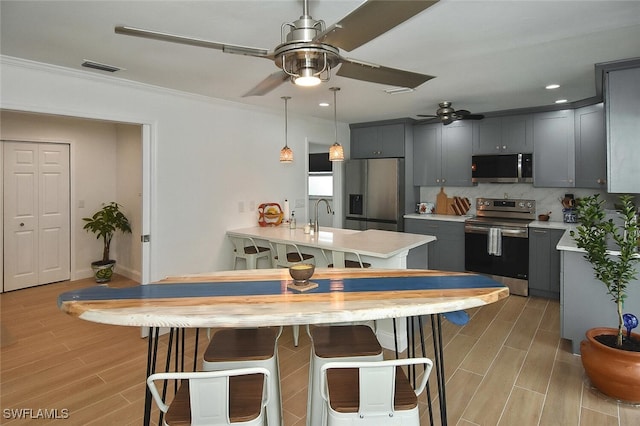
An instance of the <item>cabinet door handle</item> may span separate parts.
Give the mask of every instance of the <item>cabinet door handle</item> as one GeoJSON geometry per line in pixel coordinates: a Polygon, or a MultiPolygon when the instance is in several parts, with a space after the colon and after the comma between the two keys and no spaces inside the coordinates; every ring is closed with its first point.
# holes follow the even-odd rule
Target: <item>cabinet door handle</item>
{"type": "Polygon", "coordinates": [[[596,183],[600,185],[604,185],[606,184],[606,180],[601,178],[600,178],[596,180],[596,183]]]}
{"type": "Polygon", "coordinates": [[[442,178],[442,183],[446,182],[446,179],[444,178],[442,178]]]}
{"type": "Polygon", "coordinates": [[[548,231],[540,230],[535,230],[534,228],[533,232],[535,233],[542,234],[546,234],[547,232],[548,231]]]}
{"type": "Polygon", "coordinates": [[[20,227],[24,227],[24,223],[20,223],[19,225],[20,227]]]}
{"type": "Polygon", "coordinates": [[[502,145],[502,150],[506,150],[507,148],[507,147],[505,144],[503,147],[502,145]]]}

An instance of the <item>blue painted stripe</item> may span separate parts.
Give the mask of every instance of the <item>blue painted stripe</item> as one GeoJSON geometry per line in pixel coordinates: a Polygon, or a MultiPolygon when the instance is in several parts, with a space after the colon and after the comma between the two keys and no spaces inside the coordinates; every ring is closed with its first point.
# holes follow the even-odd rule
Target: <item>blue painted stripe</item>
{"type": "MultiPolygon", "coordinates": [[[[186,298],[201,297],[279,295],[285,292],[294,292],[286,287],[287,281],[216,282],[197,282],[169,284],[151,284],[125,288],[113,288],[102,286],[98,286],[67,292],[60,295],[58,299],[58,305],[68,301],[84,301],[142,299],[186,298]]],[[[318,283],[318,287],[303,294],[340,292],[347,293],[379,291],[399,291],[453,289],[498,288],[505,286],[489,278],[479,275],[460,275],[458,276],[392,277],[326,279],[311,279],[312,282],[318,283]]]]}

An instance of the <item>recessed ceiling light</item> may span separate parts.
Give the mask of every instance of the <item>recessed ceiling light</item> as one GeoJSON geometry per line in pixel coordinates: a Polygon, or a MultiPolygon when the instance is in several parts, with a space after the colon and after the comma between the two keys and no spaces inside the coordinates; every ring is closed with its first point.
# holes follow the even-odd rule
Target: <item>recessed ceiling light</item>
{"type": "Polygon", "coordinates": [[[567,99],[558,99],[560,100],[556,100],[555,103],[558,104],[566,103],[567,101],[567,99]]]}
{"type": "Polygon", "coordinates": [[[556,89],[560,87],[560,85],[558,84],[550,84],[546,86],[545,85],[545,89],[551,90],[552,89],[556,89]]]}
{"type": "Polygon", "coordinates": [[[328,107],[330,104],[326,102],[322,102],[318,104],[320,105],[318,106],[323,107],[328,107]]]}

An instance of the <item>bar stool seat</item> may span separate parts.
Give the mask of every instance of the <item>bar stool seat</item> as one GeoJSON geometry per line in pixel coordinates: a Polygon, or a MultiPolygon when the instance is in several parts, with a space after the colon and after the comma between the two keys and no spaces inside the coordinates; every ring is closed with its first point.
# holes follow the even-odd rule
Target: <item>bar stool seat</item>
{"type": "Polygon", "coordinates": [[[266,327],[262,328],[240,328],[220,329],[214,333],[204,353],[203,366],[203,371],[213,371],[253,367],[263,367],[270,371],[271,377],[268,388],[269,402],[266,407],[267,423],[271,426],[282,425],[282,410],[279,367],[277,342],[282,330],[266,327]]]}
{"type": "Polygon", "coordinates": [[[323,365],[336,361],[378,361],[383,359],[383,350],[373,330],[368,325],[331,325],[307,328],[312,344],[310,359],[306,426],[322,426],[323,400],[321,390],[321,369],[323,365]]]}

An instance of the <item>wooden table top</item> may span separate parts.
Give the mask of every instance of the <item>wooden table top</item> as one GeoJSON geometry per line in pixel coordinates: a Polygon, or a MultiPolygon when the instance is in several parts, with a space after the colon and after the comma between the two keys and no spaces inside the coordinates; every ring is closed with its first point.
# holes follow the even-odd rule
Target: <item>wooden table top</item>
{"type": "Polygon", "coordinates": [[[287,269],[265,269],[221,272],[167,278],[157,283],[124,288],[92,287],[60,294],[57,305],[62,311],[88,321],[117,325],[155,327],[241,327],[314,324],[334,322],[360,321],[450,312],[490,304],[508,296],[507,287],[483,275],[429,270],[381,269],[350,269],[318,268],[311,279],[319,287],[303,292],[288,289],[291,280],[287,269]]]}

